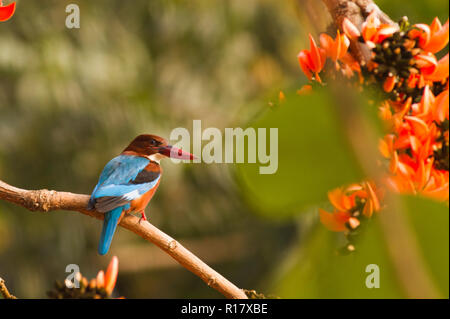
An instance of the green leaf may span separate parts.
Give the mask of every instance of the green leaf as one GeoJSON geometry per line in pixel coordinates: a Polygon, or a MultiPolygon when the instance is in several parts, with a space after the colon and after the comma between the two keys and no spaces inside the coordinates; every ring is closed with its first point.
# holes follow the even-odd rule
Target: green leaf
{"type": "Polygon", "coordinates": [[[275,174],[268,175],[260,174],[258,164],[238,164],[237,174],[241,183],[243,192],[247,197],[249,202],[255,206],[257,211],[267,216],[280,217],[287,217],[309,206],[325,200],[328,191],[343,184],[360,180],[361,176],[360,169],[348,144],[340,123],[334,111],[334,103],[327,91],[319,89],[309,96],[299,96],[295,94],[287,94],[285,102],[273,109],[269,109],[254,122],[249,125],[255,128],[278,128],[278,169],[275,174]]]}
{"type": "Polygon", "coordinates": [[[445,204],[412,196],[408,196],[403,199],[410,217],[411,224],[417,236],[417,241],[420,246],[422,254],[432,275],[435,284],[445,298],[449,298],[449,215],[448,206],[445,204]]]}
{"type": "MultiPolygon", "coordinates": [[[[406,221],[405,227],[410,228],[414,240],[418,242],[420,260],[412,260],[403,250],[397,251],[393,256],[388,249],[389,243],[377,215],[368,221],[363,228],[354,252],[347,255],[338,254],[339,249],[344,245],[343,234],[330,232],[321,225],[317,225],[305,242],[301,242],[297,250],[289,258],[291,266],[276,281],[271,291],[283,298],[404,298],[409,297],[399,278],[399,273],[405,270],[404,265],[408,267],[414,267],[418,264],[424,264],[429,277],[440,297],[448,298],[449,294],[449,220],[448,207],[444,204],[417,197],[403,196],[402,199],[406,221]],[[372,272],[366,272],[366,267],[372,263],[378,266],[380,273],[380,288],[367,288],[366,279],[372,272]],[[399,267],[392,261],[395,259],[403,259],[403,266],[399,267]]],[[[411,278],[411,283],[415,285],[415,278],[411,278]]],[[[380,214],[389,213],[382,210],[380,214]]]]}

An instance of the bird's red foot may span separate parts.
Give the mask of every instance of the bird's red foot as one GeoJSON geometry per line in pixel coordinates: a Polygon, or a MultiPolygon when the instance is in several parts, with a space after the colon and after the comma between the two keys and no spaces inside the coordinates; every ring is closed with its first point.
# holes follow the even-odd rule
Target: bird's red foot
{"type": "Polygon", "coordinates": [[[144,211],[140,212],[141,214],[141,216],[139,220],[139,224],[140,224],[142,220],[147,221],[147,219],[144,211]]]}

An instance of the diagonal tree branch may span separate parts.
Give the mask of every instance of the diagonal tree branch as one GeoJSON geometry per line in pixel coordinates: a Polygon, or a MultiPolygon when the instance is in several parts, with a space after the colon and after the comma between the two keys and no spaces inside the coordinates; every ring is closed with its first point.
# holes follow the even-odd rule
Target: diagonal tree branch
{"type": "MultiPolygon", "coordinates": [[[[209,286],[213,288],[228,298],[239,299],[247,299],[246,293],[240,289],[206,264],[178,242],[148,222],[144,221],[139,222],[139,218],[128,214],[122,220],[119,225],[133,232],[146,240],[155,244],[168,254],[184,267],[199,277],[209,286]]],[[[89,199],[89,195],[84,195],[65,192],[59,192],[52,190],[25,190],[6,184],[0,180],[0,199],[17,204],[31,211],[41,211],[46,212],[56,210],[64,210],[75,211],[98,219],[103,220],[104,214],[86,208],[89,199]]]]}

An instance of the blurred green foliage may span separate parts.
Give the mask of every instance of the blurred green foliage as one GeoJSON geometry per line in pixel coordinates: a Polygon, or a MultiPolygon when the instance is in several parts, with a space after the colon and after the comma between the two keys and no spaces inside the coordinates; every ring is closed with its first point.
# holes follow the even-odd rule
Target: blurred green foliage
{"type": "MultiPolygon", "coordinates": [[[[448,298],[449,294],[449,218],[447,205],[416,197],[405,196],[400,199],[404,207],[403,213],[407,220],[407,226],[412,232],[412,238],[392,238],[407,243],[409,246],[391,254],[389,247],[395,243],[390,242],[385,235],[378,219],[373,219],[361,232],[356,245],[356,251],[343,255],[339,238],[342,234],[333,233],[320,226],[311,230],[306,239],[306,243],[299,247],[294,260],[280,276],[274,284],[275,293],[281,296],[288,296],[292,298],[407,298],[408,294],[400,280],[400,272],[408,273],[409,268],[421,267],[414,263],[404,263],[409,261],[406,251],[418,243],[419,256],[425,261],[425,275],[429,277],[440,298],[448,298]],[[373,271],[366,272],[366,267],[373,264],[377,265],[379,269],[379,288],[366,288],[366,279],[373,271]],[[394,266],[400,260],[402,267],[394,266]]],[[[412,277],[408,279],[413,286],[420,279],[412,277]]]]}
{"type": "MultiPolygon", "coordinates": [[[[81,29],[65,29],[65,6],[73,1],[18,1],[16,14],[10,21],[0,24],[0,179],[22,188],[45,188],[85,193],[91,192],[105,163],[120,152],[135,135],[145,132],[167,137],[175,126],[191,129],[192,119],[201,119],[203,127],[279,127],[279,166],[276,175],[257,175],[258,165],[199,165],[163,163],[165,177],[146,214],[154,224],[180,241],[206,262],[239,286],[282,297],[405,297],[386,250],[386,242],[376,219],[367,227],[354,255],[336,256],[335,251],[345,243],[341,234],[331,233],[318,223],[317,206],[326,205],[326,191],[347,181],[360,181],[361,171],[349,147],[327,94],[298,97],[289,95],[288,102],[268,110],[268,104],[279,90],[298,88],[306,82],[297,64],[296,55],[300,49],[308,47],[306,21],[298,21],[294,2],[260,0],[232,1],[157,1],[80,0],[81,29]],[[367,263],[378,263],[381,269],[381,288],[370,290],[364,287],[367,263]]],[[[109,257],[97,257],[96,248],[101,225],[98,221],[71,212],[31,213],[11,204],[0,202],[0,276],[6,280],[12,293],[19,297],[44,297],[54,280],[66,278],[65,265],[78,263],[84,276],[92,277],[109,262],[109,257]]],[[[218,293],[206,287],[204,283],[146,242],[127,231],[119,228],[110,251],[121,259],[116,294],[132,298],[176,298],[219,297],[218,293]]],[[[448,212],[440,205],[425,200],[406,198],[406,211],[434,282],[442,296],[448,296],[448,212]]],[[[412,22],[430,22],[436,14],[445,21],[448,10],[447,1],[377,1],[378,5],[395,19],[407,14],[412,22]]]]}
{"type": "Polygon", "coordinates": [[[275,108],[268,109],[250,124],[256,128],[278,128],[278,171],[274,174],[260,174],[257,166],[248,163],[237,165],[244,185],[249,191],[247,195],[250,202],[256,207],[258,212],[270,217],[278,218],[295,215],[311,206],[326,200],[328,191],[341,185],[361,180],[363,176],[342,129],[342,124],[339,120],[334,108],[333,98],[326,89],[318,89],[312,94],[299,96],[295,93],[287,93],[285,102],[275,108]]]}
{"type": "Polygon", "coordinates": [[[435,17],[438,17],[443,24],[448,18],[449,4],[447,1],[435,0],[422,1],[420,0],[400,1],[378,0],[375,3],[387,13],[396,21],[406,15],[412,23],[423,23],[430,24],[435,17]]]}

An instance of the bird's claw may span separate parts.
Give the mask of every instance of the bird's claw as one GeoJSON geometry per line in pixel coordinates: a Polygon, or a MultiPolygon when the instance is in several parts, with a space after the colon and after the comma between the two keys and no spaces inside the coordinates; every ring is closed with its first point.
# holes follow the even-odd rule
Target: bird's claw
{"type": "Polygon", "coordinates": [[[140,224],[142,220],[147,221],[147,219],[144,212],[141,212],[141,216],[139,220],[139,224],[140,224]]]}

